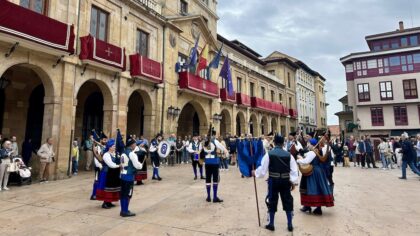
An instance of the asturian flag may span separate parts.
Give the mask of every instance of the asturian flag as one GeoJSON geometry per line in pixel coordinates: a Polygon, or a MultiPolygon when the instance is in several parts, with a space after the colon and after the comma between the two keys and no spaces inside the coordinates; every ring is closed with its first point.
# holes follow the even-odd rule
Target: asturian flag
{"type": "Polygon", "coordinates": [[[246,140],[238,140],[237,143],[238,157],[238,161],[239,169],[242,175],[246,177],[252,177],[252,170],[256,169],[261,165],[261,161],[265,153],[262,141],[261,139],[256,140],[256,139],[249,140],[245,139],[246,140]]]}
{"type": "Polygon", "coordinates": [[[190,55],[190,57],[189,55],[190,60],[187,66],[191,68],[195,68],[197,64],[198,47],[199,39],[200,39],[200,35],[199,34],[196,40],[195,45],[191,50],[190,55]]]}
{"type": "Polygon", "coordinates": [[[231,72],[230,68],[229,59],[227,55],[223,64],[223,66],[220,72],[219,76],[226,80],[226,84],[227,84],[226,88],[229,95],[229,96],[233,96],[234,91],[233,90],[233,85],[231,72]]]}
{"type": "Polygon", "coordinates": [[[210,80],[211,76],[210,69],[212,68],[217,69],[219,67],[220,61],[220,60],[222,53],[223,43],[215,56],[209,64],[207,68],[206,69],[207,71],[206,75],[208,80],[210,80]]]}

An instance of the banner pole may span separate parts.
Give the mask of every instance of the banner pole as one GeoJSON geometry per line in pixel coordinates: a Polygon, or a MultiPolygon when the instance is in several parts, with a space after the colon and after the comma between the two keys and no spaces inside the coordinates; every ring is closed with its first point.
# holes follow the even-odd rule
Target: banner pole
{"type": "MultiPolygon", "coordinates": [[[[258,219],[258,224],[260,228],[261,226],[260,214],[259,207],[259,203],[257,190],[256,179],[255,175],[253,175],[254,184],[254,188],[256,200],[257,213],[258,219]]],[[[250,150],[251,158],[254,154],[252,147],[252,138],[250,141],[250,150]]],[[[254,172],[256,168],[254,167],[256,166],[255,161],[253,161],[254,163],[252,167],[253,169],[254,172]]]]}

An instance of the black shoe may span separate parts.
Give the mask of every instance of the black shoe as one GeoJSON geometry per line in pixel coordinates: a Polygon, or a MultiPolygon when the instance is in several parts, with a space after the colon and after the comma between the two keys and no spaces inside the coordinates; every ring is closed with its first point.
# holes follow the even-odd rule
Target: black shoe
{"type": "Polygon", "coordinates": [[[143,185],[145,184],[141,181],[137,181],[136,185],[143,185]]]}
{"type": "Polygon", "coordinates": [[[157,180],[160,181],[163,179],[160,177],[158,177],[157,180]]]}
{"type": "Polygon", "coordinates": [[[197,180],[197,176],[196,177],[195,175],[194,180],[197,180]]]}
{"type": "Polygon", "coordinates": [[[217,197],[213,199],[213,203],[222,203],[223,201],[224,200],[217,198],[219,197],[217,197]]]}
{"type": "Polygon", "coordinates": [[[111,207],[111,208],[116,206],[116,205],[110,202],[106,204],[110,207],[111,207]]]}
{"type": "Polygon", "coordinates": [[[103,203],[102,206],[103,209],[111,209],[111,208],[107,203],[103,203]]]}
{"type": "Polygon", "coordinates": [[[129,211],[125,213],[121,212],[120,211],[120,216],[123,217],[131,217],[136,216],[136,214],[129,211]]]}
{"type": "Polygon", "coordinates": [[[406,180],[408,178],[404,177],[399,177],[399,179],[405,179],[406,180]]]}
{"type": "Polygon", "coordinates": [[[205,180],[206,178],[202,176],[201,175],[200,179],[205,180]]]}
{"type": "Polygon", "coordinates": [[[266,229],[271,231],[275,231],[275,227],[272,225],[266,225],[265,227],[266,229]]]}
{"type": "Polygon", "coordinates": [[[211,202],[211,198],[209,197],[207,198],[206,199],[207,202],[211,202]]]}
{"type": "Polygon", "coordinates": [[[157,178],[156,177],[152,177],[152,180],[157,180],[157,178]]]}
{"type": "Polygon", "coordinates": [[[293,232],[293,226],[292,225],[288,225],[288,230],[289,232],[293,232]]]}
{"type": "Polygon", "coordinates": [[[322,212],[321,207],[318,207],[312,212],[316,215],[322,215],[322,212]]]}
{"type": "Polygon", "coordinates": [[[311,213],[312,211],[311,207],[305,206],[301,208],[300,211],[302,212],[306,212],[311,213]]]}
{"type": "Polygon", "coordinates": [[[96,196],[91,196],[90,200],[96,200],[96,196]]]}

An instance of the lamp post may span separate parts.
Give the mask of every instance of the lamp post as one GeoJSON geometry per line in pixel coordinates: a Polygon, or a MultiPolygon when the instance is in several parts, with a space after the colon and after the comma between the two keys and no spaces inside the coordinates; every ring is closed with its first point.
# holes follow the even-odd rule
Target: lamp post
{"type": "Polygon", "coordinates": [[[174,119],[179,116],[181,111],[180,108],[176,107],[170,106],[167,111],[168,118],[172,117],[174,119]]]}

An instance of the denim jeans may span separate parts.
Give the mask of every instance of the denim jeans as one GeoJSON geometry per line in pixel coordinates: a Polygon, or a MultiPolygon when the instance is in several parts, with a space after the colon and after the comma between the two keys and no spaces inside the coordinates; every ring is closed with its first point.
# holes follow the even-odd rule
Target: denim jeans
{"type": "Polygon", "coordinates": [[[414,173],[418,175],[419,176],[420,176],[420,172],[415,166],[413,161],[409,162],[405,161],[402,161],[402,177],[405,178],[406,178],[406,171],[407,165],[410,167],[413,172],[414,173]]]}
{"type": "Polygon", "coordinates": [[[78,161],[76,160],[72,160],[72,172],[73,174],[78,172],[78,161]]]}
{"type": "Polygon", "coordinates": [[[387,166],[387,161],[385,155],[385,153],[380,153],[380,157],[382,162],[382,168],[387,168],[388,164],[387,166]]]}
{"type": "Polygon", "coordinates": [[[355,155],[355,151],[353,150],[349,150],[349,155],[350,161],[355,162],[356,162],[355,155]]]}
{"type": "Polygon", "coordinates": [[[182,162],[187,163],[188,161],[188,159],[190,156],[186,148],[185,149],[184,147],[183,152],[182,162]]]}

